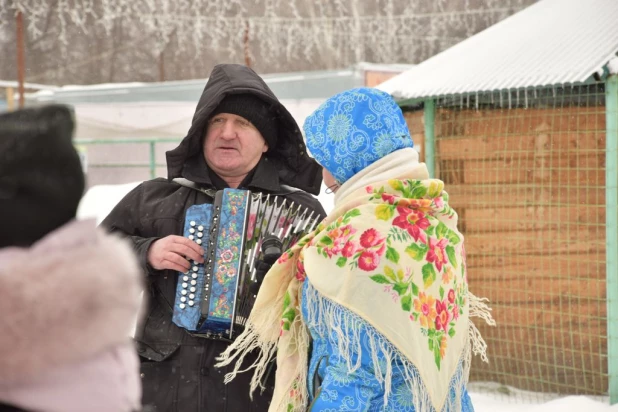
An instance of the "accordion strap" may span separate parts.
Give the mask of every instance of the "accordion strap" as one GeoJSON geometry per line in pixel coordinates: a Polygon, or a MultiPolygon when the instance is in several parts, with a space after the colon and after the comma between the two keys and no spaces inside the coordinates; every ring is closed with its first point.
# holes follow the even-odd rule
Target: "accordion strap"
{"type": "MultiPolygon", "coordinates": [[[[217,190],[210,188],[205,188],[201,186],[197,183],[189,180],[185,178],[174,178],[172,181],[182,186],[190,188],[201,192],[214,199],[216,195],[217,190]]],[[[272,195],[276,195],[280,196],[282,195],[286,195],[297,192],[301,192],[301,190],[288,185],[280,184],[280,191],[269,193],[272,195]]]]}
{"type": "Polygon", "coordinates": [[[201,192],[204,193],[210,197],[214,199],[217,191],[214,189],[208,188],[204,188],[199,185],[195,182],[189,180],[185,178],[174,178],[172,181],[182,186],[190,188],[201,192]]]}

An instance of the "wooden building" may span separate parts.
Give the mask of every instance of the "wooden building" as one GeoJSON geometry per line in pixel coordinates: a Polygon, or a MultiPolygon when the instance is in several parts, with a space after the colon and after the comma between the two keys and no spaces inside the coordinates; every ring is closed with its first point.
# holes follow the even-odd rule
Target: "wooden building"
{"type": "Polygon", "coordinates": [[[613,403],[618,402],[618,79],[618,2],[611,0],[543,0],[378,86],[395,97],[403,108],[414,140],[434,176],[444,180],[466,238],[470,291],[489,299],[497,327],[479,325],[488,345],[489,363],[473,362],[472,381],[490,381],[526,390],[567,394],[609,394],[613,403]]]}

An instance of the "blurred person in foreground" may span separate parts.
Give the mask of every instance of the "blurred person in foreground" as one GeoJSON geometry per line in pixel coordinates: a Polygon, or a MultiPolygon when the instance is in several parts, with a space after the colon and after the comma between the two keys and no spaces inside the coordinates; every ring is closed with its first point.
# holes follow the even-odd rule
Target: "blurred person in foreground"
{"type": "Polygon", "coordinates": [[[0,311],[2,315],[0,322],[0,411],[77,412],[130,412],[139,410],[141,390],[138,359],[130,335],[137,315],[141,285],[138,264],[129,245],[122,240],[99,231],[94,220],[75,221],[77,207],[84,190],[84,178],[79,157],[72,144],[74,123],[71,111],[63,106],[37,107],[0,115],[0,311]]]}
{"type": "Polygon", "coordinates": [[[304,127],[309,151],[323,167],[324,182],[335,192],[335,207],[319,227],[281,257],[267,274],[260,290],[246,330],[220,358],[222,366],[236,361],[236,368],[226,379],[233,379],[245,354],[257,347],[261,352],[252,381],[252,389],[259,387],[265,364],[276,355],[277,373],[271,411],[324,411],[350,409],[368,411],[473,411],[466,388],[472,351],[485,358],[485,345],[469,316],[480,316],[491,323],[489,308],[468,291],[463,235],[457,229],[457,214],[449,205],[443,182],[430,178],[425,163],[420,163],[401,110],[389,95],[376,89],[358,88],[341,93],[329,99],[307,118],[304,127]]]}
{"type": "Polygon", "coordinates": [[[249,379],[239,379],[228,385],[223,382],[225,370],[214,368],[217,356],[228,347],[229,341],[213,340],[186,330],[172,322],[178,276],[190,268],[190,260],[203,263],[204,249],[194,241],[182,236],[187,210],[195,205],[213,204],[216,191],[228,188],[248,189],[255,193],[277,195],[311,210],[318,215],[325,216],[324,210],[313,194],[318,195],[322,180],[320,166],[308,156],[300,129],[291,115],[279,101],[261,77],[248,67],[234,64],[220,64],[213,69],[199,101],[188,134],[174,150],[167,152],[168,177],[143,182],[123,198],[101,224],[105,227],[130,239],[139,257],[150,293],[145,294],[147,318],[137,328],[135,337],[141,361],[144,409],[150,411],[236,411],[241,412],[264,411],[268,409],[274,383],[274,372],[265,377],[265,392],[249,399],[249,379]]]}

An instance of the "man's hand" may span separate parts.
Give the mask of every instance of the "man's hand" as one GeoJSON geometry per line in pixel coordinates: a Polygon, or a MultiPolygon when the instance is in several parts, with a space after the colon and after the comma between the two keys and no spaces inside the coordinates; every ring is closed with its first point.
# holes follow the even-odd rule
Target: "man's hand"
{"type": "Polygon", "coordinates": [[[153,268],[158,270],[169,269],[181,272],[185,272],[190,269],[191,265],[189,260],[193,260],[199,263],[203,263],[204,250],[198,244],[193,241],[181,236],[171,235],[155,241],[150,245],[148,252],[148,262],[153,268]]]}

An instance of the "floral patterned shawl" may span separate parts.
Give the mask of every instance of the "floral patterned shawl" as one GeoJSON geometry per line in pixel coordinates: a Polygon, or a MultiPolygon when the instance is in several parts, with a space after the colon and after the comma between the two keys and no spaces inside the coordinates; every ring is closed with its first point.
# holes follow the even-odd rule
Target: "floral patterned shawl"
{"type": "MultiPolygon", "coordinates": [[[[359,316],[376,330],[378,335],[372,344],[376,361],[378,352],[403,364],[412,390],[416,411],[437,411],[456,410],[458,406],[449,404],[448,390],[462,390],[467,381],[471,350],[485,358],[485,345],[469,317],[477,315],[492,323],[488,306],[468,292],[463,235],[457,230],[457,215],[450,206],[441,181],[429,178],[424,164],[418,163],[418,153],[413,149],[401,149],[383,158],[356,175],[342,185],[335,198],[335,208],[317,229],[284,254],[268,273],[260,290],[246,330],[221,356],[221,366],[236,362],[235,370],[225,377],[229,382],[239,371],[245,354],[258,348],[260,356],[248,369],[256,368],[250,390],[256,390],[270,358],[277,354],[277,376],[271,411],[304,411],[307,407],[307,368],[309,336],[299,309],[301,286],[306,277],[322,299],[327,299],[359,316]],[[454,379],[458,370],[462,371],[460,379],[454,379]],[[379,344],[385,338],[390,345],[379,344]]],[[[353,351],[358,344],[352,329],[339,322],[343,351],[353,351]]],[[[385,385],[385,403],[390,389],[391,367],[382,368],[375,364],[376,375],[385,385]]],[[[332,315],[316,309],[318,321],[336,323],[332,315]]],[[[351,372],[356,366],[348,364],[351,372]]]]}

